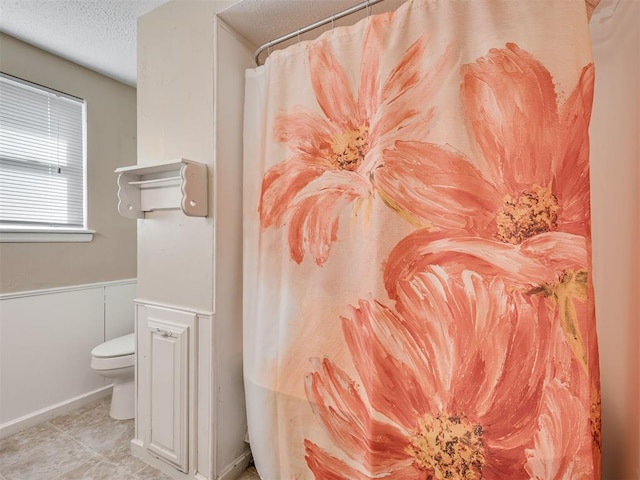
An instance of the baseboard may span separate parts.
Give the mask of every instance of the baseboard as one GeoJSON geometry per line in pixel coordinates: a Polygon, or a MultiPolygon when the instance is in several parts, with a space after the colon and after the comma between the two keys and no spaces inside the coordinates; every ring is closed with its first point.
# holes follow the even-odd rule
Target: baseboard
{"type": "Polygon", "coordinates": [[[194,476],[180,471],[166,462],[148,453],[148,452],[144,447],[142,441],[134,438],[130,443],[132,455],[148,465],[153,467],[174,480],[193,480],[194,476]]]}
{"type": "Polygon", "coordinates": [[[108,385],[87,393],[53,405],[0,425],[0,439],[5,438],[13,434],[28,428],[47,421],[58,416],[63,415],[82,406],[109,395],[112,389],[112,385],[108,385]]]}
{"type": "MultiPolygon", "coordinates": [[[[193,474],[187,474],[180,472],[162,460],[149,454],[143,447],[143,443],[138,439],[131,440],[131,453],[137,458],[159,470],[163,473],[175,480],[209,480],[207,476],[197,472],[193,474]]],[[[248,449],[226,466],[216,478],[216,480],[236,480],[246,469],[251,458],[251,453],[248,449]]]]}
{"type": "Polygon", "coordinates": [[[251,459],[251,452],[247,448],[242,454],[232,461],[232,463],[225,467],[222,471],[218,476],[216,480],[234,480],[238,478],[246,469],[251,459]]]}

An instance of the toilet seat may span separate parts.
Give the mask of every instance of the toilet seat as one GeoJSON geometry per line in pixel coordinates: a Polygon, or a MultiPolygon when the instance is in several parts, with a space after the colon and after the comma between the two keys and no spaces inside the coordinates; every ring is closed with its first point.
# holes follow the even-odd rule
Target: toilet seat
{"type": "Polygon", "coordinates": [[[116,357],[106,358],[92,357],[91,362],[91,368],[97,371],[113,370],[118,369],[130,367],[134,367],[135,357],[134,353],[133,354],[116,357]]]}
{"type": "Polygon", "coordinates": [[[110,340],[95,347],[91,352],[91,367],[95,370],[113,370],[122,368],[133,367],[135,360],[135,334],[132,333],[127,335],[110,340]]]}
{"type": "Polygon", "coordinates": [[[92,349],[91,355],[95,357],[104,358],[116,357],[133,354],[135,350],[135,334],[131,333],[105,342],[92,349]]]}

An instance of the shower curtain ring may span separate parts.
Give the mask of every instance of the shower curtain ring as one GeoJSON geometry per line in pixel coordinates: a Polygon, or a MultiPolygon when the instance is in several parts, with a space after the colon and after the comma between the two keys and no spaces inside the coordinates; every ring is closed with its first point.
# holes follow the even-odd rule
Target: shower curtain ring
{"type": "Polygon", "coordinates": [[[367,17],[370,17],[371,13],[371,7],[370,0],[366,0],[367,17]]]}
{"type": "Polygon", "coordinates": [[[335,26],[334,24],[335,18],[335,14],[332,14],[331,17],[331,26],[332,30],[333,30],[335,26]]]}

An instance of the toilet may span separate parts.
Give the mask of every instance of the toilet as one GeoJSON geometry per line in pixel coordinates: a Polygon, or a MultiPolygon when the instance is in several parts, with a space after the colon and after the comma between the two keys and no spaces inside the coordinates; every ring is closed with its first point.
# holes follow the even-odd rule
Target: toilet
{"type": "Polygon", "coordinates": [[[120,420],[130,419],[134,417],[134,373],[135,351],[135,334],[131,333],[111,340],[94,347],[91,352],[91,368],[97,373],[114,381],[110,411],[110,416],[115,419],[120,420]]]}

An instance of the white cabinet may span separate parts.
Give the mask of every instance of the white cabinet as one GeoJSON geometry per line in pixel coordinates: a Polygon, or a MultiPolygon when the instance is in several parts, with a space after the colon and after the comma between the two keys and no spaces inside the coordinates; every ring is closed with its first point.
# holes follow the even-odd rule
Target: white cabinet
{"type": "Polygon", "coordinates": [[[189,472],[189,441],[191,433],[190,416],[193,412],[191,407],[194,401],[195,363],[196,313],[145,304],[138,304],[136,310],[138,357],[136,381],[137,399],[137,419],[138,437],[142,442],[142,448],[152,455],[163,460],[184,473],[189,472]]]}
{"type": "Polygon", "coordinates": [[[149,362],[149,374],[151,397],[150,408],[150,434],[149,451],[173,464],[182,471],[186,472],[188,467],[187,447],[188,421],[188,380],[189,364],[188,360],[189,346],[189,327],[170,324],[162,321],[149,320],[147,324],[150,343],[149,362]]]}
{"type": "Polygon", "coordinates": [[[119,212],[138,221],[138,287],[137,314],[138,356],[136,412],[136,435],[132,443],[132,454],[175,480],[233,480],[242,474],[251,456],[245,439],[246,425],[242,370],[242,126],[244,69],[252,66],[252,48],[217,20],[216,14],[235,0],[196,2],[168,2],[138,18],[138,74],[137,91],[138,107],[137,166],[119,169],[119,212]],[[164,338],[162,331],[173,333],[164,338]]]}

